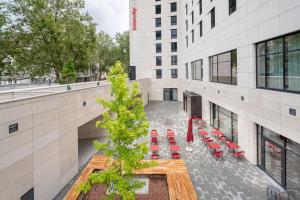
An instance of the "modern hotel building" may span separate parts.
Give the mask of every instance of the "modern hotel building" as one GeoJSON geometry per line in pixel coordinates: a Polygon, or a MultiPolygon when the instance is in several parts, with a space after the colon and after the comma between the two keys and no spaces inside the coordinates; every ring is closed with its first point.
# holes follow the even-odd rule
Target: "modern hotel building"
{"type": "Polygon", "coordinates": [[[130,79],[140,79],[151,78],[149,100],[181,101],[185,102],[183,108],[193,113],[194,104],[200,104],[201,115],[211,125],[222,130],[226,136],[237,142],[245,152],[246,158],[254,165],[259,167],[286,189],[300,190],[300,51],[300,1],[289,0],[145,0],[130,0],[130,79]],[[190,101],[189,95],[199,96],[195,101],[190,101]]]}

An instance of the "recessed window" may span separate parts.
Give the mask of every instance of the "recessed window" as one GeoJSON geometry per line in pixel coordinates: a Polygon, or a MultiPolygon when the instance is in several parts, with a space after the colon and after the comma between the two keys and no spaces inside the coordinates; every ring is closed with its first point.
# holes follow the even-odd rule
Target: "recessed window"
{"type": "Polygon", "coordinates": [[[186,20],[185,23],[186,27],[186,31],[188,31],[188,20],[186,20]]]}
{"type": "Polygon", "coordinates": [[[214,28],[215,26],[215,8],[213,8],[210,13],[211,15],[211,28],[214,28]]]}
{"type": "Polygon", "coordinates": [[[172,42],[171,45],[171,52],[177,52],[177,42],[172,42]]]}
{"type": "Polygon", "coordinates": [[[203,78],[203,60],[201,59],[193,62],[191,62],[192,81],[193,80],[201,80],[202,82],[203,78]]]}
{"type": "Polygon", "coordinates": [[[156,69],[156,79],[161,79],[162,77],[162,69],[156,69]]]}
{"type": "Polygon", "coordinates": [[[177,29],[171,29],[171,39],[176,39],[177,37],[177,29]]]}
{"type": "Polygon", "coordinates": [[[177,59],[178,59],[177,55],[172,55],[171,58],[171,65],[177,65],[177,59]]]}
{"type": "Polygon", "coordinates": [[[162,56],[156,56],[156,66],[161,66],[162,64],[162,56]]]}
{"type": "Polygon", "coordinates": [[[229,0],[229,15],[236,11],[236,0],[229,0]]]}
{"type": "Polygon", "coordinates": [[[156,45],[156,53],[161,53],[162,51],[162,45],[163,44],[159,43],[157,44],[156,45]]]}
{"type": "Polygon", "coordinates": [[[177,4],[178,3],[174,2],[170,4],[170,8],[171,12],[176,12],[177,10],[177,4]]]}
{"type": "Polygon", "coordinates": [[[202,13],[202,0],[199,0],[199,15],[203,14],[202,13]]]}
{"type": "Polygon", "coordinates": [[[191,19],[193,25],[194,23],[194,12],[191,13],[191,18],[192,20],[191,19]]]}
{"type": "Polygon", "coordinates": [[[188,36],[185,37],[186,41],[186,47],[190,46],[189,45],[188,38],[188,36]]]}
{"type": "Polygon", "coordinates": [[[188,79],[189,75],[188,76],[189,72],[188,67],[188,63],[186,63],[185,66],[186,75],[186,79],[188,79]]]}
{"type": "Polygon", "coordinates": [[[218,55],[212,56],[209,58],[210,66],[210,81],[213,82],[237,85],[237,50],[231,50],[233,51],[226,52],[218,55]]]}
{"type": "Polygon", "coordinates": [[[157,27],[161,27],[161,18],[155,18],[155,26],[157,27]]]}
{"type": "Polygon", "coordinates": [[[203,32],[202,21],[200,21],[199,26],[199,32],[201,38],[203,34],[203,32]]]}
{"type": "Polygon", "coordinates": [[[256,44],[257,81],[257,87],[262,88],[278,90],[294,92],[300,93],[300,32],[292,34],[263,42],[256,44]]]}
{"type": "Polygon", "coordinates": [[[171,25],[177,25],[177,16],[171,16],[171,25]]]}
{"type": "Polygon", "coordinates": [[[171,69],[171,78],[174,79],[178,78],[177,69],[171,69]]]}
{"type": "Polygon", "coordinates": [[[191,33],[192,39],[192,43],[194,43],[194,30],[192,30],[191,33]]]}
{"type": "Polygon", "coordinates": [[[161,31],[156,31],[156,40],[161,40],[161,35],[162,35],[161,31]]]}
{"type": "Polygon", "coordinates": [[[155,5],[155,14],[161,14],[161,5],[155,5]]]}
{"type": "Polygon", "coordinates": [[[188,4],[186,4],[185,7],[186,15],[188,15],[188,4]]]}

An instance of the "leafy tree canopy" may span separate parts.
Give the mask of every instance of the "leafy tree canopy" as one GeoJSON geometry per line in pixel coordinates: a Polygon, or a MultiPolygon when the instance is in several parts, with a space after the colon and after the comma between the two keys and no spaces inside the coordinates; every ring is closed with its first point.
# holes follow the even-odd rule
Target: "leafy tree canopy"
{"type": "Polygon", "coordinates": [[[98,101],[106,110],[101,121],[97,122],[97,126],[107,129],[108,135],[108,142],[102,143],[95,141],[94,144],[97,149],[103,151],[105,155],[109,157],[108,168],[98,173],[93,173],[87,182],[80,186],[79,190],[86,193],[91,189],[92,185],[99,183],[104,184],[108,187],[110,194],[109,196],[112,200],[115,195],[119,195],[125,200],[135,198],[135,190],[141,188],[144,184],[133,179],[134,175],[134,170],[150,166],[156,164],[151,162],[140,162],[148,152],[147,143],[139,140],[147,135],[149,124],[145,114],[143,102],[139,94],[138,83],[135,82],[129,87],[126,82],[127,76],[121,63],[117,62],[109,72],[108,79],[111,84],[111,88],[114,100],[108,101],[99,97],[98,101]]]}

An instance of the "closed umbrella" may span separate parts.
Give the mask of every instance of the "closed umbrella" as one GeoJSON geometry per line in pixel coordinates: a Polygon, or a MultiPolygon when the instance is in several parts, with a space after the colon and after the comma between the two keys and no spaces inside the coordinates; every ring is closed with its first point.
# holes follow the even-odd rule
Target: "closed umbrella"
{"type": "MultiPolygon", "coordinates": [[[[194,119],[190,118],[188,122],[188,130],[187,134],[186,139],[189,144],[190,145],[190,142],[193,142],[194,138],[193,133],[193,129],[192,120],[194,119]]],[[[190,146],[189,146],[187,147],[186,146],[186,151],[191,151],[194,149],[190,146]]]]}

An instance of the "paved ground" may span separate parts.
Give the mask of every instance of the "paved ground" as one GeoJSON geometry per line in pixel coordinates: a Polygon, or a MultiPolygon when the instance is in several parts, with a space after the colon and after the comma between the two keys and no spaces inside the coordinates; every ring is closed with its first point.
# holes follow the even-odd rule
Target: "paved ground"
{"type": "MultiPolygon", "coordinates": [[[[146,106],[147,115],[150,122],[150,129],[157,129],[159,133],[158,142],[159,140],[159,154],[161,159],[170,159],[169,147],[166,136],[166,132],[168,128],[172,128],[176,134],[176,141],[180,144],[182,159],[185,160],[187,166],[198,196],[202,200],[226,200],[239,200],[254,199],[261,200],[266,199],[266,189],[268,184],[277,185],[273,180],[257,167],[252,165],[246,160],[237,162],[222,145],[223,151],[225,152],[224,161],[215,161],[207,149],[201,141],[199,136],[195,134],[193,146],[194,151],[189,153],[184,150],[187,143],[185,139],[187,130],[188,120],[186,113],[182,110],[182,106],[180,102],[152,102],[146,106]]],[[[195,133],[198,127],[194,126],[194,131],[195,133]]]]}
{"type": "MultiPolygon", "coordinates": [[[[182,102],[152,102],[146,106],[147,115],[150,122],[150,129],[157,129],[159,133],[158,142],[159,140],[159,154],[161,159],[170,159],[169,145],[166,136],[166,132],[168,128],[172,128],[175,131],[176,135],[175,139],[181,148],[180,152],[183,160],[185,161],[197,193],[200,200],[262,200],[266,199],[266,191],[267,185],[273,185],[278,186],[273,180],[257,167],[252,165],[246,160],[237,162],[222,145],[222,149],[225,153],[224,157],[224,161],[215,161],[207,149],[201,141],[199,136],[195,134],[193,146],[194,151],[190,153],[185,151],[187,126],[188,119],[186,114],[182,109],[182,102]]],[[[57,196],[54,200],[61,200],[65,195],[78,176],[78,174],[57,196]]],[[[194,126],[194,131],[195,133],[198,127],[194,126]]],[[[150,137],[146,139],[150,141],[150,137]]],[[[149,158],[150,154],[146,157],[149,158]]]]}

